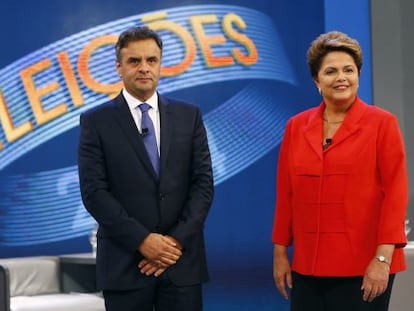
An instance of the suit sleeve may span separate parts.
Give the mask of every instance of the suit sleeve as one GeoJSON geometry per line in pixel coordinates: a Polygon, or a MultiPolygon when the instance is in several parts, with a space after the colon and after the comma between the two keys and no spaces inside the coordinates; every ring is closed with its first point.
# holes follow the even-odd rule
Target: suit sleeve
{"type": "Polygon", "coordinates": [[[378,244],[395,244],[397,248],[406,246],[406,238],[404,230],[404,223],[408,202],[408,180],[406,164],[406,158],[403,140],[395,117],[390,117],[385,120],[380,127],[377,144],[378,156],[378,164],[381,181],[383,196],[384,197],[381,208],[380,221],[378,229],[378,244]]]}
{"type": "Polygon", "coordinates": [[[78,164],[81,194],[84,205],[90,214],[94,217],[101,227],[105,227],[105,234],[127,247],[132,251],[136,250],[138,246],[150,232],[140,223],[136,220],[128,216],[125,210],[119,201],[111,194],[110,185],[107,174],[107,164],[105,160],[105,152],[102,145],[99,133],[89,114],[80,116],[80,137],[78,151],[78,164]]]}
{"type": "Polygon", "coordinates": [[[273,243],[288,246],[292,243],[293,239],[292,230],[292,216],[291,193],[291,186],[289,174],[288,156],[290,140],[290,133],[291,121],[287,124],[280,150],[278,162],[277,176],[275,217],[274,220],[272,238],[273,243]]]}
{"type": "Polygon", "coordinates": [[[199,109],[197,107],[192,140],[191,182],[186,202],[177,222],[168,233],[170,235],[178,239],[185,247],[187,238],[194,234],[198,234],[203,231],[206,218],[213,200],[214,192],[214,185],[211,159],[206,132],[199,109]]]}

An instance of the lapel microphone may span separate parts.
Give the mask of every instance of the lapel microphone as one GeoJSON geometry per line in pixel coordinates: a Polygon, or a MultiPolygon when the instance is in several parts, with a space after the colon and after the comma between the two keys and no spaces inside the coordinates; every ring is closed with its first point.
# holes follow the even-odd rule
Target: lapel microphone
{"type": "Polygon", "coordinates": [[[332,143],[332,138],[326,138],[325,140],[325,144],[323,144],[323,150],[326,150],[332,143]]]}
{"type": "Polygon", "coordinates": [[[148,128],[142,128],[141,133],[141,137],[146,137],[149,133],[149,132],[148,128]]]}

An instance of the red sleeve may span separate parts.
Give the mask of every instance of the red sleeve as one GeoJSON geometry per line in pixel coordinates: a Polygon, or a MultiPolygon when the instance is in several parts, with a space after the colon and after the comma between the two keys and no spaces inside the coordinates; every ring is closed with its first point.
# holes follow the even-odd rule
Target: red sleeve
{"type": "Polygon", "coordinates": [[[384,198],[382,205],[380,219],[378,235],[378,244],[395,244],[397,248],[406,246],[406,236],[404,230],[404,224],[408,203],[408,180],[406,162],[406,158],[402,136],[399,129],[397,119],[394,117],[387,119],[381,124],[377,143],[378,157],[378,164],[384,198]]]}
{"type": "Polygon", "coordinates": [[[291,244],[293,239],[292,232],[292,218],[291,195],[291,186],[289,172],[288,156],[289,150],[291,121],[289,121],[286,127],[285,133],[281,144],[278,162],[277,176],[276,197],[275,215],[273,227],[272,238],[273,243],[287,246],[291,244]]]}

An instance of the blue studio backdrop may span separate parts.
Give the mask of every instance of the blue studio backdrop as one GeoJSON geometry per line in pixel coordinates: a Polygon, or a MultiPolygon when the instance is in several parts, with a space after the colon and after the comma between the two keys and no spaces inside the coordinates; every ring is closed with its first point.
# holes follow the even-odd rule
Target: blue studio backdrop
{"type": "Polygon", "coordinates": [[[318,104],[320,100],[310,76],[306,62],[306,51],[311,41],[326,30],[338,30],[346,32],[360,41],[364,52],[363,74],[360,85],[360,97],[371,103],[369,1],[354,0],[345,2],[335,0],[291,1],[271,0],[197,1],[129,1],[99,0],[39,1],[24,0],[3,2],[0,23],[2,46],[0,62],[0,257],[67,254],[90,252],[89,235],[95,222],[86,212],[80,198],[77,170],[77,148],[79,132],[79,114],[103,103],[117,94],[122,86],[115,71],[114,44],[119,33],[132,25],[147,25],[160,33],[164,41],[163,65],[159,91],[165,95],[193,102],[201,107],[208,134],[214,169],[216,195],[206,226],[206,237],[211,280],[205,287],[205,310],[287,310],[287,304],[276,292],[272,278],[272,251],[271,234],[275,197],[275,175],[279,146],[287,119],[299,111],[318,104]]]}

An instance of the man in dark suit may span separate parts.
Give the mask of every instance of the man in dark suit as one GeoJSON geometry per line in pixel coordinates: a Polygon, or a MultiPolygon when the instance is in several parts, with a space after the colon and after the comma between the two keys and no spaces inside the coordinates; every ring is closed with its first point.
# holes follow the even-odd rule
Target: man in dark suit
{"type": "Polygon", "coordinates": [[[107,311],[193,311],[202,310],[202,283],[208,280],[204,242],[204,223],[211,205],[214,191],[211,161],[206,132],[199,109],[192,105],[163,97],[156,92],[160,74],[162,50],[162,42],[157,33],[145,27],[134,27],[121,34],[116,45],[116,69],[124,84],[122,92],[115,99],[80,116],[80,137],[78,157],[80,186],[83,201],[86,208],[99,224],[97,256],[97,285],[103,292],[107,311]]]}

